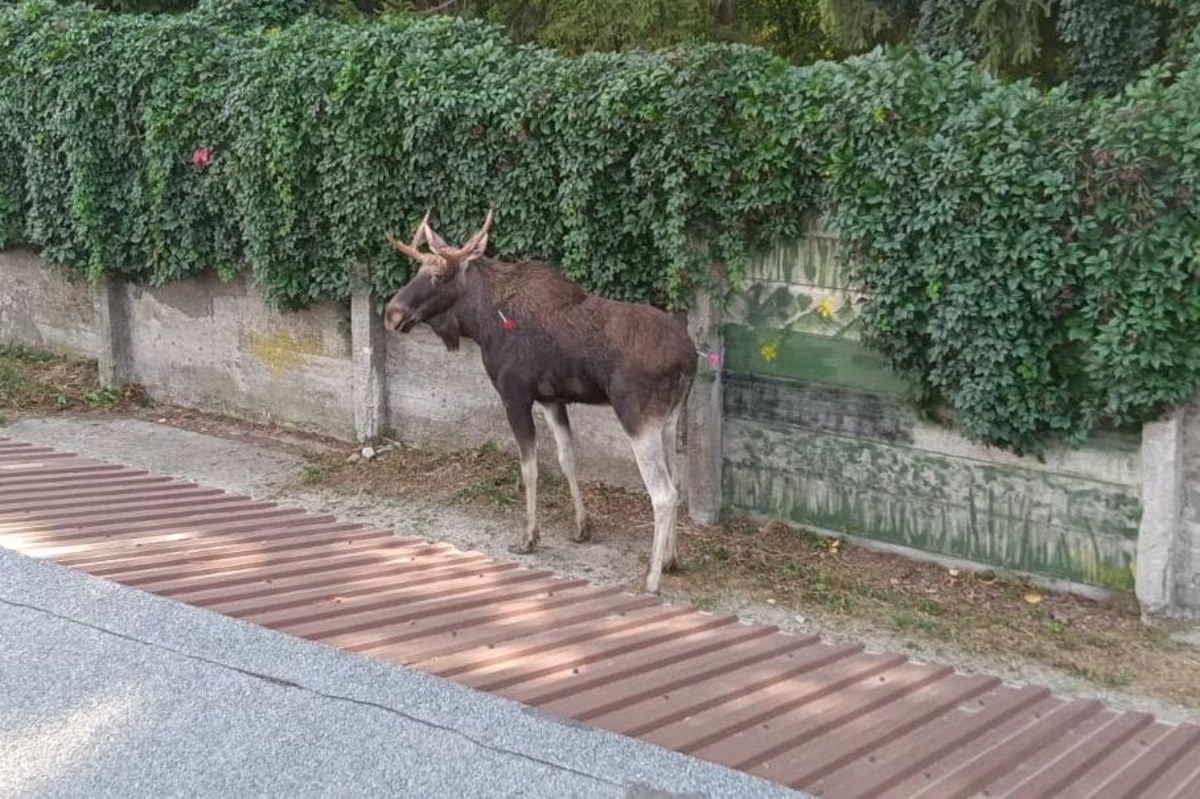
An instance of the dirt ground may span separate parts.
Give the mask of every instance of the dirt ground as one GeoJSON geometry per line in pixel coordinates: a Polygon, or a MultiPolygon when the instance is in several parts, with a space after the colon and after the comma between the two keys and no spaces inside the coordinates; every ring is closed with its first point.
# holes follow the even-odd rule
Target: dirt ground
{"type": "MultiPolygon", "coordinates": [[[[960,571],[869,550],[779,523],[732,518],[715,527],[696,528],[681,514],[680,544],[685,568],[664,578],[663,596],[793,631],[815,633],[830,641],[859,643],[871,651],[898,651],[918,661],[949,663],[965,673],[994,674],[1010,682],[1046,684],[1061,695],[1098,697],[1117,707],[1150,711],[1167,720],[1200,722],[1200,649],[1172,637],[1183,629],[1175,625],[1144,626],[1130,597],[1099,601],[1037,589],[1010,576],[960,571]]],[[[344,442],[152,404],[136,391],[99,394],[87,365],[23,352],[0,352],[0,425],[0,433],[173,474],[224,488],[325,512],[565,574],[640,590],[652,533],[652,510],[642,494],[594,484],[584,488],[595,531],[592,543],[570,542],[571,510],[565,486],[551,474],[540,485],[542,545],[533,555],[513,556],[505,547],[522,524],[524,509],[516,460],[494,446],[456,453],[388,446],[373,460],[356,457],[356,448],[344,442]]]]}

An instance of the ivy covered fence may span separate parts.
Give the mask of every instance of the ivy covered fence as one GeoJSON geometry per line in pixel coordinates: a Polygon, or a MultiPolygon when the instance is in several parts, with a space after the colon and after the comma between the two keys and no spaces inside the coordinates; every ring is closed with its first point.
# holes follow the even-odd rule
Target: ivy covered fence
{"type": "Polygon", "coordinates": [[[462,237],[495,205],[497,255],[550,259],[593,292],[679,308],[687,304],[717,260],[735,286],[750,253],[800,233],[805,211],[816,206],[843,238],[858,280],[873,299],[865,309],[868,341],[953,411],[965,436],[1022,452],[1059,438],[1077,443],[1099,425],[1139,423],[1191,398],[1200,384],[1200,202],[1195,195],[1200,147],[1200,66],[1195,58],[1178,72],[1157,68],[1114,99],[1082,100],[1066,91],[997,82],[961,58],[934,59],[901,50],[798,68],[753,47],[722,45],[568,59],[538,47],[514,45],[499,28],[452,18],[348,24],[310,14],[305,0],[213,0],[178,16],[117,15],[38,0],[0,10],[0,234],[78,272],[159,284],[216,270],[227,277],[249,267],[273,304],[289,308],[348,296],[350,267],[368,261],[380,296],[394,289],[409,268],[386,245],[385,230],[406,234],[430,205],[447,236],[462,237]]]}

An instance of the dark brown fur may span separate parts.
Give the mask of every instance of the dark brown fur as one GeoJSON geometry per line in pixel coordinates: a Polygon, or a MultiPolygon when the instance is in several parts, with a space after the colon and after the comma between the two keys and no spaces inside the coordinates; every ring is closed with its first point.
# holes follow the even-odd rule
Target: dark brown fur
{"type": "MultiPolygon", "coordinates": [[[[527,416],[533,402],[611,404],[628,435],[637,435],[645,418],[661,418],[680,403],[696,370],[697,351],[680,319],[650,306],[615,301],[588,294],[547,265],[534,262],[512,264],[479,257],[467,265],[426,266],[389,304],[388,314],[406,317],[406,330],[418,322],[427,322],[449,349],[456,349],[462,336],[478,342],[485,369],[512,416],[527,416]],[[514,330],[505,331],[501,313],[515,324],[514,330]]],[[[532,420],[519,420],[513,430],[522,446],[532,431],[532,420]]]]}
{"type": "Polygon", "coordinates": [[[510,547],[514,552],[530,553],[538,541],[536,432],[532,415],[533,403],[541,403],[553,430],[563,471],[569,485],[576,514],[576,541],[588,538],[588,522],[577,477],[567,407],[571,403],[610,404],[632,442],[635,458],[655,509],[655,530],[646,590],[656,592],[662,571],[676,564],[675,523],[678,495],[673,462],[677,421],[696,370],[697,351],[681,320],[653,307],[609,300],[589,294],[544,263],[503,263],[484,256],[492,215],[490,210],[482,228],[461,248],[448,247],[428,225],[428,212],[410,244],[388,236],[397,250],[422,263],[417,275],[394,296],[385,312],[385,327],[407,333],[415,324],[427,322],[450,350],[457,349],[463,336],[478,342],[485,370],[501,398],[520,452],[527,513],[525,533],[510,547]],[[429,253],[418,249],[423,240],[430,243],[429,253]]]}

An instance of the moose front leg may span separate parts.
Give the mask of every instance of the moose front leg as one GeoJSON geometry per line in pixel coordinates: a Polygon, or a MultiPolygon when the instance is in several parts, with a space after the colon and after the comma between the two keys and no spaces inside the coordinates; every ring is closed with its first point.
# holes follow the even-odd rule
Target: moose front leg
{"type": "Polygon", "coordinates": [[[526,500],[527,517],[524,535],[514,540],[509,547],[510,551],[517,554],[527,554],[533,551],[540,539],[539,527],[537,517],[537,480],[538,476],[536,442],[536,434],[532,414],[532,402],[506,404],[507,417],[518,447],[526,500]]]}
{"type": "Polygon", "coordinates": [[[577,542],[587,541],[591,536],[590,524],[583,501],[580,486],[577,478],[573,438],[566,406],[560,403],[542,403],[546,418],[550,425],[554,434],[560,467],[568,484],[575,512],[575,533],[571,538],[577,542]]]}

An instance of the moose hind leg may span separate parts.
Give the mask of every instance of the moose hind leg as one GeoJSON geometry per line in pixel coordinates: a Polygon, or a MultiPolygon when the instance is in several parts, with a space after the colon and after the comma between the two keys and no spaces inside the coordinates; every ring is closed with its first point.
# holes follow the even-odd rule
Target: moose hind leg
{"type": "Polygon", "coordinates": [[[568,484],[574,508],[575,518],[575,533],[571,538],[577,542],[587,541],[591,536],[590,524],[583,501],[576,470],[573,436],[566,407],[560,403],[542,403],[543,410],[554,434],[560,467],[568,484]]]}
{"type": "Polygon", "coordinates": [[[653,506],[655,529],[645,590],[651,593],[657,593],[666,558],[668,547],[674,531],[678,492],[667,467],[666,448],[664,444],[663,425],[662,420],[652,423],[647,423],[639,433],[631,438],[633,451],[653,506]]]}
{"type": "Polygon", "coordinates": [[[665,418],[662,428],[662,433],[665,451],[666,465],[672,480],[678,488],[677,456],[678,436],[678,424],[682,408],[681,404],[675,407],[665,418]]]}
{"type": "Polygon", "coordinates": [[[526,508],[527,518],[524,533],[509,546],[509,550],[517,554],[526,554],[533,551],[540,539],[539,527],[537,517],[537,488],[538,470],[536,444],[536,430],[534,426],[532,414],[532,402],[521,404],[507,404],[506,409],[509,423],[518,447],[526,500],[526,508]]]}
{"type": "MultiPolygon", "coordinates": [[[[677,463],[678,425],[682,403],[670,412],[663,427],[663,444],[667,469],[671,483],[677,494],[680,490],[679,476],[677,463]]],[[[680,560],[678,556],[676,541],[678,529],[676,524],[672,524],[667,542],[663,566],[664,571],[672,571],[680,566],[680,560]]]]}

